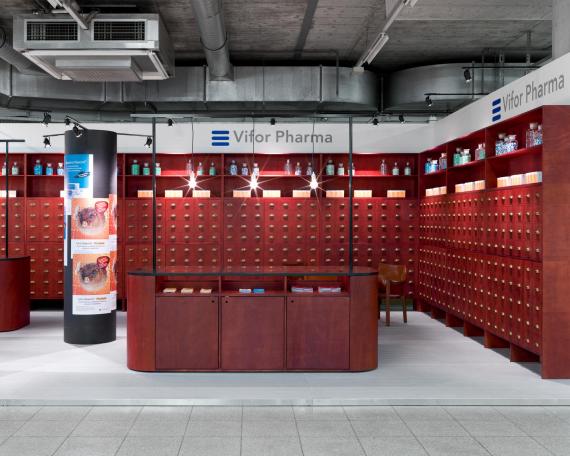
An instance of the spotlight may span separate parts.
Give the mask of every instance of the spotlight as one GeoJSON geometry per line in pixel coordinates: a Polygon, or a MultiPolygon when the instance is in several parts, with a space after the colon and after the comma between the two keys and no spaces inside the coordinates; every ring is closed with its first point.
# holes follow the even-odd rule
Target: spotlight
{"type": "Polygon", "coordinates": [[[172,127],[174,123],[173,119],[169,118],[167,121],[168,126],[171,127],[172,127]]]}
{"type": "Polygon", "coordinates": [[[270,121],[270,125],[274,126],[276,123],[276,122],[275,118],[271,118],[270,121]]]}
{"type": "Polygon", "coordinates": [[[148,136],[146,140],[145,145],[146,148],[150,148],[153,142],[152,137],[148,136]]]}
{"type": "Polygon", "coordinates": [[[375,116],[372,121],[372,123],[375,127],[376,126],[379,124],[379,121],[375,116]]]}
{"type": "Polygon", "coordinates": [[[401,114],[400,113],[399,118],[400,123],[405,123],[405,119],[403,114],[401,114]]]}
{"type": "Polygon", "coordinates": [[[430,95],[426,96],[425,101],[428,107],[431,107],[433,105],[433,101],[432,101],[430,96],[428,96],[430,95]]]}
{"type": "Polygon", "coordinates": [[[47,127],[51,121],[52,119],[51,114],[47,113],[49,112],[44,112],[43,120],[42,122],[45,127],[47,127]]]}
{"type": "Polygon", "coordinates": [[[319,186],[318,181],[314,172],[311,175],[310,185],[310,189],[312,190],[316,190],[318,187],[319,186]]]}
{"type": "Polygon", "coordinates": [[[258,184],[257,175],[252,173],[251,176],[249,185],[251,190],[257,190],[258,186],[258,184]]]}
{"type": "Polygon", "coordinates": [[[195,175],[194,171],[191,171],[190,173],[189,180],[189,184],[188,184],[190,189],[195,189],[197,185],[196,175],[195,175]]]}
{"type": "Polygon", "coordinates": [[[77,139],[78,138],[83,135],[83,130],[79,128],[79,127],[76,123],[72,129],[77,139]]]}
{"type": "Polygon", "coordinates": [[[70,118],[66,116],[65,118],[65,122],[64,120],[66,126],[69,126],[71,124],[71,120],[70,118]]]}
{"type": "Polygon", "coordinates": [[[49,137],[45,137],[43,142],[44,146],[44,148],[50,148],[51,146],[50,138],[49,137]]]}
{"type": "Polygon", "coordinates": [[[463,74],[465,79],[465,83],[467,84],[471,82],[472,80],[472,76],[469,69],[465,69],[463,74]]]}

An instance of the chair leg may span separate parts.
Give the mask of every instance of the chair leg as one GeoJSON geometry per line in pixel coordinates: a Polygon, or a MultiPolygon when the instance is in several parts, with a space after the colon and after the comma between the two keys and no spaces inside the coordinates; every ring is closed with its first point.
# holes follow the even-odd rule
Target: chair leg
{"type": "Polygon", "coordinates": [[[407,305],[405,295],[403,294],[401,298],[402,302],[403,314],[403,319],[404,323],[407,323],[407,305]]]}
{"type": "Polygon", "coordinates": [[[390,282],[388,282],[386,286],[386,326],[390,326],[390,282]]]}

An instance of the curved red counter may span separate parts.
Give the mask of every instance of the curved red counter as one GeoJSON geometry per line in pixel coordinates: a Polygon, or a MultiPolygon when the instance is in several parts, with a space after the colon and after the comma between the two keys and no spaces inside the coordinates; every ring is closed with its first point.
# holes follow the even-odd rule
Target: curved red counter
{"type": "Polygon", "coordinates": [[[302,267],[262,268],[221,271],[204,268],[181,268],[151,272],[131,272],[128,276],[128,301],[127,324],[128,368],[141,371],[366,371],[378,367],[377,285],[376,270],[357,266],[351,271],[345,268],[325,267],[302,267]],[[318,292],[318,286],[340,287],[340,292],[318,292]],[[313,287],[312,293],[293,292],[292,287],[313,287]],[[263,287],[264,293],[252,293],[255,287],[263,287]],[[239,293],[240,288],[252,289],[251,293],[239,293]],[[200,293],[201,289],[209,289],[211,293],[200,293]],[[169,288],[176,292],[164,292],[169,288]]]}
{"type": "Polygon", "coordinates": [[[16,257],[14,258],[0,258],[0,289],[2,292],[2,298],[0,301],[0,332],[16,330],[28,325],[30,321],[30,257],[16,257]]]}

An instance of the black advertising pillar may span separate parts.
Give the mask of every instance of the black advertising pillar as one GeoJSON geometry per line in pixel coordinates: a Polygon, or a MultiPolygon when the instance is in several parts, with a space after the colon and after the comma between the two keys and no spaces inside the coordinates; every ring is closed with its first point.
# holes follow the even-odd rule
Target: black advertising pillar
{"type": "Polygon", "coordinates": [[[117,136],[115,132],[100,130],[79,130],[65,132],[65,230],[64,263],[64,341],[73,344],[94,344],[110,342],[116,340],[116,228],[117,158],[117,136]]]}

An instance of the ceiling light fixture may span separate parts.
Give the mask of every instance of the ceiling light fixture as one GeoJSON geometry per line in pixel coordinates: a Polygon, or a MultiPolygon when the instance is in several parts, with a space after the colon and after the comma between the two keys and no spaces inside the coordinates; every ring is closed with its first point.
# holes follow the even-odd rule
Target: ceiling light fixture
{"type": "Polygon", "coordinates": [[[388,33],[381,33],[369,48],[364,57],[358,63],[357,61],[356,67],[361,67],[365,63],[370,64],[381,50],[385,46],[389,39],[388,33]]]}
{"type": "Polygon", "coordinates": [[[64,121],[66,126],[69,126],[71,123],[71,119],[67,116],[66,116],[64,121]]]}
{"type": "Polygon", "coordinates": [[[399,118],[400,123],[405,123],[405,119],[403,114],[400,114],[398,118],[399,118]]]}
{"type": "Polygon", "coordinates": [[[49,137],[45,137],[43,142],[44,146],[44,148],[50,148],[51,146],[50,138],[49,137]]]}
{"type": "Polygon", "coordinates": [[[171,127],[172,127],[174,123],[173,119],[169,118],[167,121],[168,126],[171,127]]]}
{"type": "Polygon", "coordinates": [[[372,123],[375,127],[376,126],[379,124],[379,121],[375,116],[372,121],[372,123]]]}
{"type": "Polygon", "coordinates": [[[433,102],[430,96],[431,95],[427,95],[425,99],[425,101],[428,107],[431,107],[433,104],[433,102]]]}
{"type": "Polygon", "coordinates": [[[147,148],[150,148],[153,142],[152,138],[149,136],[148,135],[145,143],[145,147],[147,148]]]}
{"type": "Polygon", "coordinates": [[[72,130],[76,137],[77,138],[81,137],[83,133],[83,129],[80,129],[78,125],[79,124],[74,124],[74,126],[72,130]]]}
{"type": "Polygon", "coordinates": [[[51,114],[47,112],[44,112],[42,123],[46,128],[52,120],[51,114]]]}
{"type": "Polygon", "coordinates": [[[271,118],[270,121],[270,125],[274,126],[276,123],[276,122],[275,118],[271,118]]]}
{"type": "Polygon", "coordinates": [[[467,84],[471,82],[472,81],[472,77],[471,73],[469,69],[465,69],[463,75],[464,75],[465,83],[467,84]]]}

